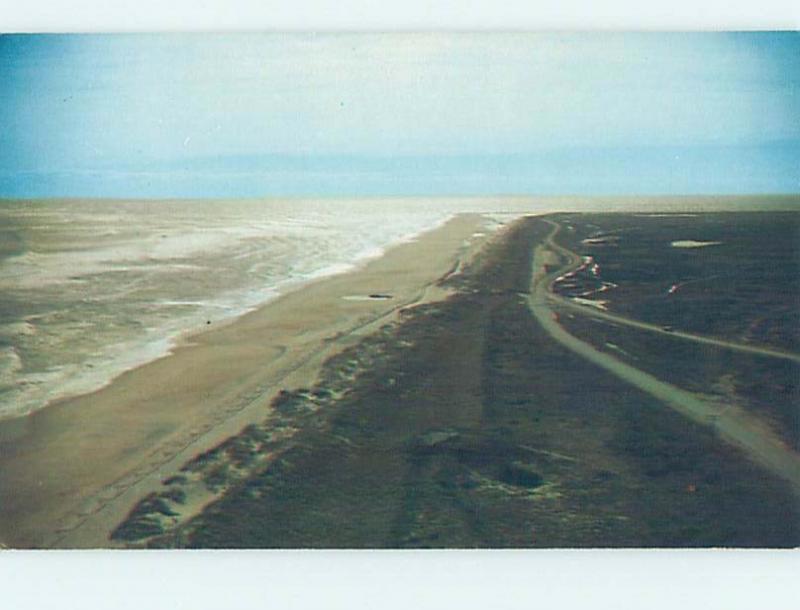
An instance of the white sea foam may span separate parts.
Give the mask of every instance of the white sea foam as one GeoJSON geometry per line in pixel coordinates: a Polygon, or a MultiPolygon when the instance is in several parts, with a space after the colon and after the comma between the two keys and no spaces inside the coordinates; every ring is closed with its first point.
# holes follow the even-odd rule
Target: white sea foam
{"type": "Polygon", "coordinates": [[[21,360],[14,347],[7,346],[0,349],[0,389],[14,385],[18,371],[21,369],[21,360]]]}

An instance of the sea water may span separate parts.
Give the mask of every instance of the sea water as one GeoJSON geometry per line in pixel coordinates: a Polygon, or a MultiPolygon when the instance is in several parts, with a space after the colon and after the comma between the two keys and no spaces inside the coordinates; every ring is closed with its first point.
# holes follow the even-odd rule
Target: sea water
{"type": "Polygon", "coordinates": [[[127,201],[96,200],[0,201],[0,419],[27,414],[56,399],[96,390],[125,370],[168,354],[179,336],[236,317],[307,281],[348,270],[397,243],[444,222],[454,214],[465,210],[516,214],[527,208],[524,202],[395,200],[127,201]]]}

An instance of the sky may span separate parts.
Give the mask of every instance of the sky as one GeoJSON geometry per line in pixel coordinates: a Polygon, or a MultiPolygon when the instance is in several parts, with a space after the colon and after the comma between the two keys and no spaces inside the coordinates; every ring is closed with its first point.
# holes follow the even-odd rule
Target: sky
{"type": "Polygon", "coordinates": [[[0,197],[255,197],[265,195],[336,195],[800,193],[800,33],[598,33],[566,34],[230,34],[0,35],[0,197]]]}

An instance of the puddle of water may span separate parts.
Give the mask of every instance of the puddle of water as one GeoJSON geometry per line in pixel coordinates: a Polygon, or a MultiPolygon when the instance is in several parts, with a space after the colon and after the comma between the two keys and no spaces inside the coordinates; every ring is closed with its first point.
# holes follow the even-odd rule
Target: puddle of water
{"type": "Polygon", "coordinates": [[[671,247],[682,248],[697,248],[723,244],[723,242],[717,241],[706,241],[684,240],[680,240],[671,242],[671,247]]]}

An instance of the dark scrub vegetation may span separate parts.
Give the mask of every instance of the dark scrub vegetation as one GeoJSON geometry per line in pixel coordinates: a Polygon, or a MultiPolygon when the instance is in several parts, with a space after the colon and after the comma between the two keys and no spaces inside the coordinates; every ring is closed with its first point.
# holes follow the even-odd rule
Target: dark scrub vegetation
{"type": "MultiPolygon", "coordinates": [[[[532,249],[551,229],[536,219],[522,220],[465,272],[448,281],[458,292],[445,301],[408,309],[401,324],[391,325],[327,362],[320,386],[305,393],[337,390],[336,396],[314,413],[292,408],[294,392],[279,397],[275,407],[301,429],[267,466],[255,469],[196,518],[155,538],[147,534],[152,514],[130,516],[152,547],[365,548],[487,547],[792,546],[799,542],[797,505],[784,484],[717,439],[710,429],[691,423],[658,402],[561,347],[533,320],[526,305],[532,249]],[[348,383],[336,387],[346,367],[348,383]]],[[[251,446],[240,439],[229,444],[239,448],[251,446]]]]}

